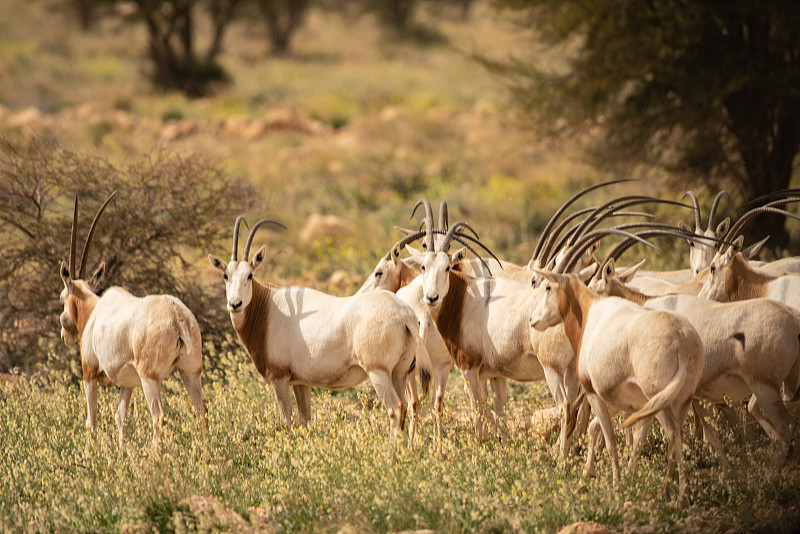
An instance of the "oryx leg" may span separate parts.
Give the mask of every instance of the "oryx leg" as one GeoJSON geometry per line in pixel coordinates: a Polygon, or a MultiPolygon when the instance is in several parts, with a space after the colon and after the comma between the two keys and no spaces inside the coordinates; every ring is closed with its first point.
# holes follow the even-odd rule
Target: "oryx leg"
{"type": "Polygon", "coordinates": [[[279,378],[273,380],[272,383],[275,393],[278,405],[279,414],[281,421],[287,428],[291,428],[292,422],[292,401],[287,378],[279,378]]]}
{"type": "Polygon", "coordinates": [[[434,431],[435,437],[441,446],[444,403],[444,398],[447,382],[449,375],[449,366],[443,366],[433,370],[432,383],[433,381],[433,399],[432,408],[434,420],[434,431]]]}
{"type": "Polygon", "coordinates": [[[683,424],[691,404],[691,399],[687,399],[684,404],[676,408],[675,404],[665,409],[660,411],[656,416],[661,424],[669,440],[667,472],[661,489],[668,495],[674,467],[677,462],[679,477],[679,494],[682,498],[685,494],[687,485],[685,464],[683,454],[683,424]]]}
{"type": "MultiPolygon", "coordinates": [[[[403,430],[407,414],[406,397],[406,388],[408,384],[408,378],[410,377],[414,384],[414,391],[416,395],[416,384],[415,373],[406,366],[397,365],[391,374],[391,380],[394,391],[399,401],[399,419],[398,430],[403,430]]],[[[411,415],[412,419],[409,438],[411,443],[415,440],[417,428],[414,419],[414,414],[411,415]]]]}
{"type": "Polygon", "coordinates": [[[695,413],[699,419],[702,426],[704,439],[713,447],[721,463],[726,470],[730,470],[731,466],[728,460],[718,436],[717,431],[711,423],[711,411],[700,401],[696,399],[691,403],[695,413]]]}
{"type": "MultiPolygon", "coordinates": [[[[390,438],[392,445],[396,440],[399,432],[401,411],[404,407],[402,401],[398,395],[392,380],[388,372],[383,370],[370,370],[368,375],[378,397],[383,403],[387,410],[390,422],[390,438]]],[[[400,392],[405,384],[401,381],[400,386],[400,392]]]]}
{"type": "Polygon", "coordinates": [[[606,447],[612,462],[612,470],[613,484],[616,489],[619,485],[619,462],[617,445],[610,413],[606,404],[597,394],[587,392],[587,399],[600,424],[602,431],[606,447]]]}
{"type": "Polygon", "coordinates": [[[628,465],[628,471],[631,475],[635,472],[635,468],[642,451],[646,444],[652,422],[652,418],[648,418],[648,419],[640,421],[631,429],[631,433],[632,441],[630,449],[628,465]]]}
{"type": "Polygon", "coordinates": [[[587,449],[586,458],[583,475],[586,477],[594,476],[594,471],[596,455],[602,447],[603,443],[601,439],[602,435],[602,430],[599,419],[595,416],[587,426],[588,445],[587,449]]]}
{"type": "Polygon", "coordinates": [[[182,380],[195,409],[199,415],[201,420],[201,428],[204,437],[208,438],[208,428],[207,405],[202,392],[202,383],[200,370],[193,372],[186,371],[180,368],[178,368],[182,380]]]}
{"type": "Polygon", "coordinates": [[[789,447],[795,428],[795,424],[783,401],[779,389],[763,384],[754,383],[750,384],[753,394],[749,406],[751,414],[778,446],[778,450],[775,455],[774,462],[776,468],[781,468],[785,462],[789,447]]]}
{"type": "Polygon", "coordinates": [[[120,398],[115,419],[118,427],[118,444],[120,448],[123,446],[124,434],[124,425],[127,415],[132,392],[132,388],[128,387],[121,387],[120,394],[120,398]]]}
{"type": "Polygon", "coordinates": [[[461,371],[467,383],[467,390],[470,401],[471,409],[477,437],[481,441],[487,440],[486,429],[486,424],[488,415],[486,406],[487,394],[486,382],[479,379],[479,372],[478,368],[472,368],[461,371]]]}
{"type": "Polygon", "coordinates": [[[97,392],[98,384],[97,380],[84,380],[83,384],[87,403],[87,417],[85,427],[88,430],[93,434],[96,427],[97,415],[97,392]]]}
{"type": "Polygon", "coordinates": [[[310,386],[302,385],[295,385],[293,388],[294,395],[298,406],[298,418],[299,422],[303,427],[307,427],[311,417],[311,390],[310,386]]]}
{"type": "Polygon", "coordinates": [[[162,435],[162,426],[164,415],[163,407],[160,396],[161,380],[149,378],[142,378],[142,385],[145,398],[151,414],[154,432],[153,433],[152,446],[154,450],[158,450],[158,445],[162,435]]]}
{"type": "Polygon", "coordinates": [[[570,429],[571,404],[568,400],[563,376],[556,370],[545,366],[544,371],[546,381],[553,397],[557,408],[560,422],[560,430],[558,444],[558,448],[560,455],[560,461],[564,461],[568,455],[571,434],[570,429]]]}
{"type": "Polygon", "coordinates": [[[507,400],[507,382],[505,378],[490,378],[493,396],[494,418],[494,425],[496,430],[499,434],[503,442],[507,442],[508,438],[508,434],[507,419],[505,411],[505,407],[507,400]]]}
{"type": "MultiPolygon", "coordinates": [[[[415,441],[416,437],[419,420],[421,417],[421,404],[417,387],[416,372],[412,371],[408,375],[406,379],[406,387],[407,411],[410,417],[409,436],[409,440],[412,444],[415,441]]],[[[401,420],[401,429],[404,424],[401,420]]]]}

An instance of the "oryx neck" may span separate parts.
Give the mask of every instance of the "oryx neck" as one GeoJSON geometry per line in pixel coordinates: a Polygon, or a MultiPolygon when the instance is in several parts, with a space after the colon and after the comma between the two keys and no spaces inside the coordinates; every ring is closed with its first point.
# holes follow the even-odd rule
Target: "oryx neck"
{"type": "Polygon", "coordinates": [[[240,319],[234,320],[233,313],[231,318],[236,332],[251,358],[260,374],[270,380],[274,379],[267,366],[267,344],[268,322],[270,303],[270,286],[264,285],[253,279],[252,284],[252,298],[244,310],[240,319]]]}
{"type": "Polygon", "coordinates": [[[639,291],[629,287],[620,282],[619,280],[614,279],[610,281],[607,293],[610,296],[615,296],[623,298],[643,306],[651,297],[639,291]]]}
{"type": "Polygon", "coordinates": [[[73,289],[68,298],[70,314],[74,321],[80,335],[82,336],[90,317],[94,310],[99,299],[96,294],[76,281],[73,289]]]}
{"type": "Polygon", "coordinates": [[[451,269],[449,273],[449,287],[437,314],[431,313],[438,329],[458,367],[464,369],[475,367],[480,363],[482,356],[479,348],[471,347],[467,344],[463,334],[462,323],[466,318],[463,312],[465,296],[469,287],[468,278],[462,273],[451,269]]]}
{"type": "Polygon", "coordinates": [[[601,297],[590,290],[576,278],[569,276],[563,287],[563,291],[559,299],[559,312],[563,319],[565,332],[577,358],[579,357],[581,344],[589,309],[601,297]]]}
{"type": "Polygon", "coordinates": [[[729,296],[729,301],[739,301],[762,297],[766,294],[768,284],[776,279],[776,277],[760,273],[752,269],[740,255],[736,254],[734,257],[729,269],[725,269],[725,291],[729,296]]]}

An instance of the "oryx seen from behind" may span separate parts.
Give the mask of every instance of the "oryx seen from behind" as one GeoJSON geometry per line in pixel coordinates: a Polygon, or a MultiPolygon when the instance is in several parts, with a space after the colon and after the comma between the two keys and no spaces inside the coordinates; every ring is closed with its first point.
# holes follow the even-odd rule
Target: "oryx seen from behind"
{"type": "Polygon", "coordinates": [[[80,340],[80,348],[84,387],[88,411],[86,426],[92,432],[96,426],[97,402],[97,383],[104,375],[121,387],[120,400],[116,417],[119,444],[123,443],[123,429],[133,387],[142,387],[152,418],[154,427],[152,445],[155,450],[162,434],[163,408],[160,395],[161,382],[177,367],[189,395],[201,419],[203,434],[207,433],[206,405],[201,391],[202,349],[200,329],[192,312],[177,298],[169,295],[134,296],[121,287],[110,287],[100,297],[94,292],[105,271],[105,263],[101,264],[89,281],[84,279],[88,258],[88,252],[97,221],[114,194],[112,194],[99,209],[91,225],[81,256],[79,270],[75,269],[75,261],[78,209],[78,199],[76,195],[68,266],[64,261],[59,271],[65,287],[61,294],[64,310],[60,318],[62,340],[69,345],[80,340]]]}
{"type": "Polygon", "coordinates": [[[227,308],[238,336],[262,377],[273,385],[282,422],[290,427],[292,418],[292,404],[289,388],[293,387],[298,406],[300,424],[307,425],[310,419],[310,388],[342,389],[354,387],[368,378],[388,412],[390,423],[390,438],[394,441],[404,421],[406,412],[404,388],[407,376],[413,367],[419,338],[417,321],[412,310],[393,294],[386,291],[374,291],[347,297],[337,297],[304,287],[280,287],[259,282],[254,277],[254,273],[266,256],[266,247],[262,246],[250,260],[249,253],[256,230],[266,224],[283,225],[271,220],[262,220],[253,226],[245,244],[242,261],[238,260],[238,234],[242,216],[235,221],[231,260],[227,263],[215,256],[209,254],[210,263],[223,274],[226,288],[227,308]]]}

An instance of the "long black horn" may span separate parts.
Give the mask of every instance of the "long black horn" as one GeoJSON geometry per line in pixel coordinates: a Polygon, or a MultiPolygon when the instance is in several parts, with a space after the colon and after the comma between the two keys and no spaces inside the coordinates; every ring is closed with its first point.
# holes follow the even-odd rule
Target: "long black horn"
{"type": "Polygon", "coordinates": [[[548,222],[540,235],[539,239],[532,255],[531,262],[539,258],[542,247],[553,226],[564,211],[573,203],[583,196],[594,190],[614,184],[631,181],[636,181],[636,179],[620,179],[605,182],[591,186],[575,194],[562,205],[553,215],[548,222]]]}
{"type": "Polygon", "coordinates": [[[613,228],[606,228],[595,230],[584,235],[572,246],[567,254],[556,267],[555,272],[565,273],[570,271],[576,264],[581,254],[591,246],[594,242],[598,241],[603,237],[613,234],[635,239],[640,242],[654,249],[659,250],[656,246],[639,237],[634,234],[613,228]]]}
{"type": "Polygon", "coordinates": [[[86,267],[88,263],[88,252],[98,220],[108,204],[116,194],[116,190],[109,195],[109,196],[99,209],[94,218],[90,227],[81,256],[78,279],[83,279],[86,267]]]}
{"type": "Polygon", "coordinates": [[[744,214],[733,224],[724,238],[727,241],[732,241],[741,233],[745,226],[762,213],[773,213],[783,215],[792,218],[800,220],[798,217],[790,212],[774,207],[781,205],[800,201],[800,197],[790,197],[773,201],[760,207],[751,209],[744,214]]]}
{"type": "Polygon", "coordinates": [[[252,228],[245,243],[245,247],[243,251],[243,261],[249,261],[249,253],[252,242],[257,230],[261,226],[265,224],[273,224],[283,229],[288,229],[283,224],[277,221],[269,219],[265,219],[257,222],[252,228]]]}
{"type": "Polygon", "coordinates": [[[723,190],[718,193],[715,198],[710,212],[707,230],[713,230],[713,226],[718,206],[722,197],[728,193],[723,190]]]}
{"type": "Polygon", "coordinates": [[[71,279],[75,279],[76,272],[75,267],[76,257],[75,259],[76,251],[77,231],[78,209],[78,195],[76,192],[74,207],[73,219],[70,242],[69,263],[69,275],[71,279]]]}
{"type": "Polygon", "coordinates": [[[238,262],[238,246],[240,225],[243,220],[247,227],[246,219],[241,215],[236,218],[235,224],[234,222],[233,241],[231,259],[231,261],[238,262]]]}
{"type": "MultiPolygon", "coordinates": [[[[479,246],[489,254],[498,264],[502,268],[502,263],[499,259],[490,249],[480,242],[477,238],[461,232],[455,232],[452,239],[455,239],[460,243],[466,246],[465,239],[479,246]]],[[[441,235],[446,235],[447,231],[435,230],[434,233],[441,235]]],[[[480,258],[481,256],[468,247],[469,249],[475,256],[480,258]]]]}
{"type": "Polygon", "coordinates": [[[698,200],[694,192],[690,190],[685,192],[681,200],[683,200],[686,196],[690,197],[693,203],[695,216],[696,228],[697,231],[702,231],[702,227],[701,214],[698,200]]]}

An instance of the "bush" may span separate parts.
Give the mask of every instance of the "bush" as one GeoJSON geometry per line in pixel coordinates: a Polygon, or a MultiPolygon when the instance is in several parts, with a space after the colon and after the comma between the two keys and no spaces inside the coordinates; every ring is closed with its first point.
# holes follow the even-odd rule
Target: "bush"
{"type": "MultiPolygon", "coordinates": [[[[167,293],[175,295],[194,311],[206,339],[220,347],[231,327],[222,305],[221,286],[204,287],[198,266],[206,267],[203,257],[218,240],[229,237],[229,221],[247,207],[248,188],[225,177],[220,167],[204,157],[187,157],[156,150],[145,160],[119,166],[104,159],[72,152],[54,140],[41,138],[17,144],[7,139],[0,140],[0,188],[5,192],[0,201],[0,220],[4,227],[0,243],[4,251],[0,272],[0,371],[15,367],[29,368],[44,361],[47,345],[59,335],[58,317],[62,309],[58,296],[64,287],[58,272],[61,261],[68,259],[70,229],[75,195],[79,195],[78,241],[84,241],[90,221],[102,201],[114,190],[119,191],[97,228],[87,263],[87,273],[105,260],[106,276],[99,288],[100,293],[110,285],[120,285],[136,295],[167,293]]],[[[52,362],[56,367],[69,368],[67,360],[52,362]]]]}

